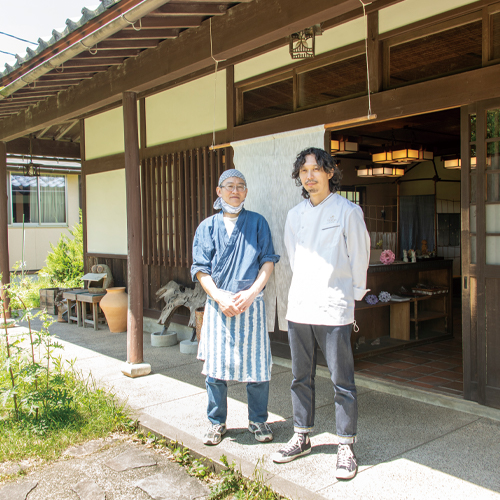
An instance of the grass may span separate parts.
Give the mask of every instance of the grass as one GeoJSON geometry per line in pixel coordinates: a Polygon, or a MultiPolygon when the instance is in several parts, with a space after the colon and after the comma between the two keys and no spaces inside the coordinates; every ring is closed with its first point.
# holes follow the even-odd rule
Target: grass
{"type": "MultiPolygon", "coordinates": [[[[90,440],[106,436],[113,431],[131,429],[132,423],[128,410],[114,395],[99,388],[92,376],[86,379],[71,368],[62,374],[57,381],[52,381],[52,395],[55,403],[53,408],[45,413],[40,411],[37,418],[35,410],[30,411],[25,405],[19,412],[19,420],[15,418],[11,408],[4,406],[0,419],[0,462],[15,462],[34,458],[49,461],[58,458],[69,447],[90,440]]],[[[40,385],[43,386],[44,380],[40,379],[40,385]]]]}

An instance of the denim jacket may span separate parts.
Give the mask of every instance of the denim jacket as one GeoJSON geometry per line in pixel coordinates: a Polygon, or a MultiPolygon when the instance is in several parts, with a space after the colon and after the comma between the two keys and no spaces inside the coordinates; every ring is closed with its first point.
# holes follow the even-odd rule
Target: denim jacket
{"type": "Polygon", "coordinates": [[[192,280],[197,281],[196,274],[200,271],[210,275],[218,288],[234,293],[250,288],[257,278],[260,269],[264,263],[269,261],[275,263],[279,262],[279,255],[275,254],[269,226],[264,217],[257,213],[243,209],[240,213],[235,228],[229,238],[223,219],[222,211],[204,220],[197,228],[193,243],[193,263],[191,269],[192,280]]]}

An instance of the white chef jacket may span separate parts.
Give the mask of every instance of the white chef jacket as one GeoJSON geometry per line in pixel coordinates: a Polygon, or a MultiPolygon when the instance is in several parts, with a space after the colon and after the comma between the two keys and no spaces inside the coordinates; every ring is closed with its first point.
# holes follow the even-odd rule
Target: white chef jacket
{"type": "Polygon", "coordinates": [[[305,200],[290,210],[287,217],[284,238],[293,274],[289,293],[286,319],[293,322],[305,324],[341,326],[354,322],[354,300],[361,300],[366,293],[366,280],[370,251],[370,242],[361,208],[334,192],[317,206],[313,206],[309,200],[305,200]]]}

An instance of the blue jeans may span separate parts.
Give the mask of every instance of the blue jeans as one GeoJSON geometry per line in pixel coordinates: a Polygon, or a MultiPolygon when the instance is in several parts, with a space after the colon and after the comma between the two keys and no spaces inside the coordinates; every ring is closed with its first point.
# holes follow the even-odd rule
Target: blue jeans
{"type": "MultiPolygon", "coordinates": [[[[207,413],[209,421],[213,424],[222,424],[226,422],[227,414],[227,382],[207,376],[206,379],[206,385],[208,396],[208,404],[207,413]]],[[[262,423],[266,422],[268,417],[268,411],[267,411],[269,392],[269,381],[264,382],[250,382],[246,385],[248,405],[248,417],[250,421],[262,423]]]]}
{"type": "Polygon", "coordinates": [[[357,393],[354,380],[354,363],[350,340],[352,324],[341,326],[311,325],[295,323],[288,321],[288,334],[291,351],[293,380],[291,388],[294,418],[294,432],[304,433],[309,432],[314,428],[315,406],[315,378],[317,359],[317,349],[319,345],[326,359],[335,391],[334,403],[335,401],[336,432],[339,438],[339,442],[345,444],[354,442],[357,430],[357,393]]]}

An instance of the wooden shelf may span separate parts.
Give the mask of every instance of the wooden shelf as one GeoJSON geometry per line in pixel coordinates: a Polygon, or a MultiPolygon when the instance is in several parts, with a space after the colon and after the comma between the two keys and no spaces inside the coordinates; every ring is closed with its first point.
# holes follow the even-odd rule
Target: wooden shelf
{"type": "MultiPolygon", "coordinates": [[[[435,319],[443,318],[447,317],[447,314],[443,312],[435,311],[419,311],[418,314],[418,322],[435,319]]],[[[410,316],[410,321],[415,322],[415,320],[414,316],[410,316]]]]}

